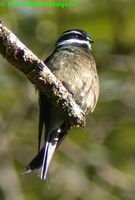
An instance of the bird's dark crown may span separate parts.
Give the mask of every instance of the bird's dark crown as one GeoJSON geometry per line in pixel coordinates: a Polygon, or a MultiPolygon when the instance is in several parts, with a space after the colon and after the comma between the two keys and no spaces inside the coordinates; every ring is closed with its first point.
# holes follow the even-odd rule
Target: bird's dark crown
{"type": "Polygon", "coordinates": [[[56,49],[57,48],[64,46],[70,45],[71,46],[84,47],[91,50],[91,43],[93,43],[94,42],[91,37],[91,36],[86,33],[85,31],[78,29],[71,29],[73,30],[68,30],[64,32],[63,33],[57,41],[55,47],[56,45],[56,49]]]}

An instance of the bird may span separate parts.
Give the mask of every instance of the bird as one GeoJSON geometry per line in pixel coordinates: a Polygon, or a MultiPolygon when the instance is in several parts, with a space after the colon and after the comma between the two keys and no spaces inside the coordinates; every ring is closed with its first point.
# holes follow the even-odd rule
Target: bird
{"type": "MultiPolygon", "coordinates": [[[[76,102],[80,107],[86,116],[90,112],[92,113],[96,106],[98,100],[99,92],[99,80],[97,71],[96,67],[96,63],[91,53],[92,49],[91,46],[94,42],[92,38],[88,33],[83,30],[79,29],[71,29],[63,32],[58,39],[55,44],[54,50],[50,56],[43,61],[51,71],[62,83],[68,91],[68,92],[72,94],[76,102]]],[[[37,154],[27,166],[26,165],[25,172],[27,173],[31,172],[36,169],[39,169],[41,179],[45,179],[47,178],[49,166],[55,151],[63,140],[72,127],[71,126],[68,119],[66,118],[64,114],[60,111],[56,107],[47,96],[38,90],[39,100],[39,120],[38,143],[38,150],[37,154]],[[41,141],[43,132],[44,136],[43,146],[41,149],[41,141]]]]}

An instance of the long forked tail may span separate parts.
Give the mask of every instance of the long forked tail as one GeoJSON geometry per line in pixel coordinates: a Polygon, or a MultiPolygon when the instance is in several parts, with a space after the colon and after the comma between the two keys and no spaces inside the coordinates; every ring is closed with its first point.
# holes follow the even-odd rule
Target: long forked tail
{"type": "Polygon", "coordinates": [[[29,173],[36,169],[42,168],[41,169],[40,178],[42,179],[46,179],[49,166],[50,163],[56,148],[59,140],[58,136],[60,132],[60,129],[58,129],[54,131],[50,134],[50,136],[46,141],[44,146],[41,150],[34,158],[26,167],[24,173],[29,173]]]}
{"type": "Polygon", "coordinates": [[[53,131],[49,134],[48,133],[48,138],[46,140],[44,148],[44,153],[42,165],[40,177],[42,179],[46,179],[49,166],[50,163],[56,148],[58,144],[59,139],[59,135],[61,132],[61,128],[59,128],[53,131]]]}
{"type": "Polygon", "coordinates": [[[49,166],[50,163],[54,153],[57,146],[57,142],[53,143],[55,142],[49,142],[47,141],[45,146],[44,149],[44,154],[42,166],[41,171],[40,178],[42,179],[46,179],[49,166]]]}
{"type": "Polygon", "coordinates": [[[44,152],[44,148],[41,149],[41,150],[32,160],[25,168],[24,172],[22,173],[29,173],[36,169],[37,169],[41,168],[43,161],[44,152]]]}
{"type": "Polygon", "coordinates": [[[46,179],[49,166],[50,163],[55,150],[57,146],[57,144],[56,143],[46,142],[45,146],[42,149],[32,160],[25,168],[25,169],[23,173],[23,174],[32,172],[33,170],[41,168],[40,178],[45,180],[46,179]]]}

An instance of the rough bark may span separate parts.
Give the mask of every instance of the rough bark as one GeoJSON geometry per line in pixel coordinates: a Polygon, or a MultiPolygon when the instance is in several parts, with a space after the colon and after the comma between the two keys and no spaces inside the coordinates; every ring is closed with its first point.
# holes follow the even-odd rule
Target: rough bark
{"type": "Polygon", "coordinates": [[[85,124],[85,115],[81,109],[76,103],[73,97],[57,78],[56,78],[43,62],[26,47],[1,21],[0,23],[0,52],[8,61],[10,63],[17,69],[24,73],[33,84],[40,90],[50,98],[54,105],[64,113],[69,120],[71,124],[71,125],[78,126],[84,126],[85,124]]]}

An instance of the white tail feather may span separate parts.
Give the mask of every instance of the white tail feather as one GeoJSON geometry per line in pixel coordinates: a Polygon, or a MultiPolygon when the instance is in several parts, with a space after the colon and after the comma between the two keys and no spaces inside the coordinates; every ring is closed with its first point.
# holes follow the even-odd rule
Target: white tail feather
{"type": "Polygon", "coordinates": [[[52,144],[51,142],[46,142],[46,144],[44,148],[44,155],[43,162],[41,170],[40,178],[42,179],[46,179],[49,166],[51,160],[57,145],[57,143],[56,142],[52,144]]]}

